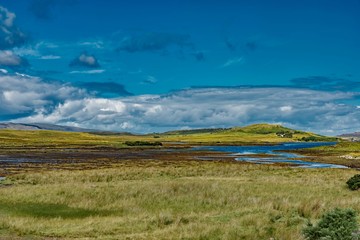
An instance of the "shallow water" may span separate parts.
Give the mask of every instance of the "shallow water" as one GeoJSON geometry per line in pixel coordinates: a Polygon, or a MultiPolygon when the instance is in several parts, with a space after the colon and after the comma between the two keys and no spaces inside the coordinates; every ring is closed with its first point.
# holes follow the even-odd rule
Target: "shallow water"
{"type": "Polygon", "coordinates": [[[12,164],[29,163],[39,163],[42,161],[35,159],[18,158],[7,158],[5,159],[0,159],[0,164],[12,164]]]}
{"type": "Polygon", "coordinates": [[[234,159],[238,161],[243,161],[260,164],[288,163],[290,164],[299,165],[296,167],[309,168],[347,168],[346,166],[331,164],[312,162],[296,159],[299,158],[307,158],[301,155],[291,153],[281,152],[278,151],[294,150],[322,146],[327,146],[337,144],[333,142],[312,142],[310,143],[284,143],[276,145],[249,146],[204,146],[193,148],[196,150],[207,150],[224,152],[228,152],[234,156],[240,155],[234,159]],[[258,155],[261,154],[272,155],[268,157],[251,156],[254,155],[258,155]]]}

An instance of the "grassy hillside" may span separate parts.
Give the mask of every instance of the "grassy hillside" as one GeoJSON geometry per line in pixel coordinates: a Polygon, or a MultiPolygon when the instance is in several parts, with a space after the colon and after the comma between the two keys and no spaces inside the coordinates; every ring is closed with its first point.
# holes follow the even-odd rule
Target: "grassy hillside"
{"type": "Polygon", "coordinates": [[[158,135],[159,139],[187,142],[207,143],[211,142],[216,143],[273,143],[281,142],[304,141],[336,141],[336,138],[325,137],[312,133],[294,130],[280,125],[266,124],[256,124],[244,127],[237,127],[226,129],[202,129],[194,130],[174,131],[158,135]]]}
{"type": "Polygon", "coordinates": [[[111,146],[116,147],[123,146],[123,142],[118,137],[112,136],[103,136],[86,133],[70,132],[53,131],[45,130],[38,131],[20,130],[0,130],[0,145],[2,148],[11,147],[31,147],[35,148],[40,147],[50,147],[54,148],[59,147],[59,148],[68,147],[76,147],[107,146],[111,146]]]}
{"type": "Polygon", "coordinates": [[[325,212],[336,207],[345,208],[353,208],[360,212],[358,193],[348,190],[345,183],[347,179],[358,172],[354,170],[324,169],[300,169],[222,162],[205,161],[191,162],[127,161],[107,169],[98,170],[45,172],[12,176],[7,182],[14,185],[0,186],[0,239],[7,239],[146,239],[298,239],[302,239],[301,230],[309,219],[317,219],[325,212]]]}
{"type": "Polygon", "coordinates": [[[279,125],[261,124],[258,124],[240,128],[238,127],[227,129],[205,129],[195,130],[175,131],[162,134],[136,135],[122,134],[102,135],[91,133],[64,132],[43,130],[39,131],[17,130],[0,130],[0,146],[4,148],[28,147],[37,148],[35,147],[54,148],[81,147],[126,147],[125,142],[137,141],[171,143],[176,142],[212,144],[251,143],[270,143],[299,141],[309,139],[309,140],[332,141],[336,139],[329,138],[306,132],[298,131],[283,127],[279,125]]]}

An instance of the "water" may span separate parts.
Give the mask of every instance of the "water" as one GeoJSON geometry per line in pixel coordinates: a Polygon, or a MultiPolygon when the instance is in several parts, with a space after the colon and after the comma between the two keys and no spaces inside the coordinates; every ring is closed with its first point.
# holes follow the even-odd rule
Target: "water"
{"type": "Polygon", "coordinates": [[[0,181],[6,180],[5,179],[5,177],[0,177],[0,181]]]}
{"type": "Polygon", "coordinates": [[[297,154],[282,152],[278,152],[281,151],[309,148],[321,146],[329,146],[337,144],[333,142],[312,142],[310,143],[284,143],[276,145],[249,146],[203,146],[194,148],[194,150],[205,150],[225,152],[229,152],[229,154],[236,157],[235,160],[239,161],[243,161],[260,164],[287,163],[296,165],[303,168],[348,168],[345,166],[333,164],[311,162],[307,162],[309,161],[294,159],[297,158],[305,158],[305,156],[297,154]],[[260,157],[251,155],[258,155],[260,154],[265,154],[270,156],[260,157]]]}
{"type": "Polygon", "coordinates": [[[18,158],[8,159],[10,158],[2,159],[0,157],[0,164],[12,164],[29,163],[39,163],[42,161],[35,159],[18,158]]]}

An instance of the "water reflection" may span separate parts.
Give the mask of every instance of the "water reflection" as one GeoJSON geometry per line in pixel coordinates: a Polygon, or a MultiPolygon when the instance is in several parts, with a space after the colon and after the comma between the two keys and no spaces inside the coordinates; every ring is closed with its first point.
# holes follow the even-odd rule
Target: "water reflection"
{"type": "Polygon", "coordinates": [[[282,151],[309,148],[320,146],[328,146],[335,145],[335,142],[312,142],[310,143],[286,143],[275,145],[249,146],[204,146],[193,148],[196,150],[205,150],[227,152],[231,153],[230,155],[237,156],[239,157],[234,158],[238,161],[243,161],[261,164],[285,163],[297,165],[303,168],[347,168],[346,166],[331,164],[314,162],[310,162],[302,160],[296,158],[304,158],[306,157],[298,154],[283,152],[279,152],[282,151]]]}

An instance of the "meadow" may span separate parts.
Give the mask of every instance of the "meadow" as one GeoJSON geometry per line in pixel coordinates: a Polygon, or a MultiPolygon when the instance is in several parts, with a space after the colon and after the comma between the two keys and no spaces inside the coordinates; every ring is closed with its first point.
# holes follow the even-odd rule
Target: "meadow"
{"type": "Polygon", "coordinates": [[[84,148],[101,147],[113,147],[117,148],[126,147],[125,142],[136,141],[161,142],[167,146],[173,145],[174,143],[195,144],[262,144],[299,141],[303,139],[314,138],[315,140],[328,141],[336,141],[337,139],[328,137],[324,137],[313,133],[307,132],[297,131],[277,125],[265,124],[256,124],[245,127],[237,127],[226,129],[213,129],[176,131],[164,133],[157,133],[141,135],[121,133],[86,133],[72,132],[52,131],[44,130],[38,131],[0,130],[0,144],[3,149],[11,148],[20,150],[28,148],[35,150],[39,148],[63,148],[80,147],[84,148]],[[290,133],[292,137],[281,137],[277,133],[290,133]]]}
{"type": "Polygon", "coordinates": [[[358,172],[354,170],[334,169],[306,169],[246,164],[218,161],[175,161],[171,162],[153,161],[126,161],[107,169],[74,171],[48,171],[15,175],[6,180],[0,188],[0,235],[3,240],[16,236],[20,239],[43,239],[47,238],[76,239],[293,239],[302,239],[301,230],[309,219],[315,220],[323,213],[336,207],[351,208],[360,211],[360,198],[357,192],[348,191],[345,181],[358,172]]]}
{"type": "MultiPolygon", "coordinates": [[[[44,162],[13,164],[10,170],[4,172],[6,179],[0,181],[0,239],[190,239],[304,239],[301,231],[310,220],[314,222],[324,213],[335,208],[352,208],[360,213],[360,198],[357,191],[349,191],[345,182],[359,171],[352,169],[312,169],[294,168],[289,166],[261,165],[237,162],[217,152],[215,161],[194,160],[197,152],[188,153],[182,150],[194,141],[200,144],[199,139],[216,144],[222,135],[229,144],[242,141],[241,135],[247,136],[243,145],[263,136],[261,144],[273,139],[272,143],[283,139],[267,129],[258,133],[242,131],[226,130],[220,132],[170,133],[159,136],[154,134],[142,136],[130,135],[102,135],[86,133],[72,133],[48,131],[22,131],[6,130],[0,131],[0,154],[2,159],[19,156],[29,158],[34,157],[44,162]],[[164,146],[127,146],[126,141],[160,141],[164,146]],[[185,142],[188,137],[191,141],[185,142]]],[[[333,151],[322,148],[311,150],[322,158],[329,157],[338,158],[339,155],[358,151],[356,143],[340,143],[333,151]]],[[[297,137],[313,136],[309,133],[299,132],[297,137]]]]}

